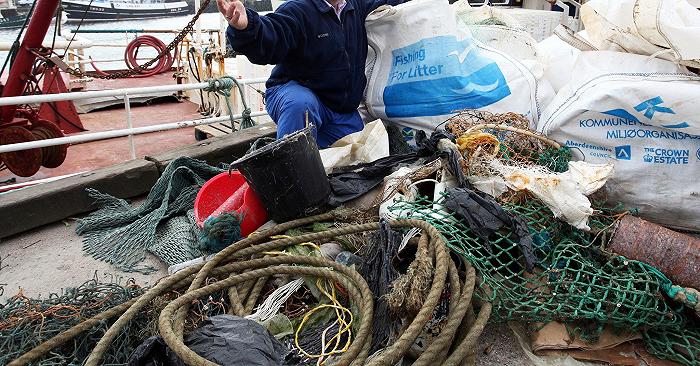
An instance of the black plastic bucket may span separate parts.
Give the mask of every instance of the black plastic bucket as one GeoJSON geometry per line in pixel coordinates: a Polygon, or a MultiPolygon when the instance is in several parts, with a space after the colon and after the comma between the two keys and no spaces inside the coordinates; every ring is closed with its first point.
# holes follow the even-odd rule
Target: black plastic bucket
{"type": "Polygon", "coordinates": [[[331,190],[323,165],[317,144],[309,127],[261,147],[257,146],[254,150],[232,164],[234,169],[238,169],[265,206],[271,218],[278,222],[282,222],[316,214],[321,212],[327,204],[331,190]]]}

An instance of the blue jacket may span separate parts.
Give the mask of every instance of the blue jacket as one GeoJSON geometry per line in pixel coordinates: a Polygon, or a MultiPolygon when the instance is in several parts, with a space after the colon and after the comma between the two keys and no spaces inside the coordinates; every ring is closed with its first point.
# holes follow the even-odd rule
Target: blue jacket
{"type": "Polygon", "coordinates": [[[267,83],[267,88],[294,80],[312,90],[328,108],[339,113],[348,113],[356,110],[362,98],[366,82],[364,70],[368,47],[365,26],[365,18],[371,11],[384,4],[397,5],[407,0],[348,0],[339,20],[334,11],[324,0],[287,0],[275,12],[262,16],[247,8],[248,28],[240,31],[228,26],[227,35],[229,42],[234,50],[245,55],[255,64],[276,64],[267,83]]]}

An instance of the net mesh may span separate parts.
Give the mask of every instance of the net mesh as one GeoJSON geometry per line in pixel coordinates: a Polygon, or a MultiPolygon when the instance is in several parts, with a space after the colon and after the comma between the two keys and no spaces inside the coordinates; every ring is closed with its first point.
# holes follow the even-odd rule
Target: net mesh
{"type": "Polygon", "coordinates": [[[187,157],[181,157],[170,162],[145,199],[139,206],[133,207],[126,201],[88,188],[89,195],[96,201],[95,205],[98,209],[77,223],[76,232],[83,237],[83,250],[94,258],[105,261],[126,272],[153,273],[155,268],[141,264],[148,251],[160,256],[163,261],[169,264],[181,263],[195,258],[201,254],[196,240],[187,229],[193,227],[184,220],[188,210],[192,210],[198,191],[205,182],[223,171],[198,160],[187,157]],[[167,224],[166,220],[177,216],[182,217],[167,224]],[[163,239],[170,236],[174,239],[157,241],[157,237],[163,239]],[[165,232],[162,225],[166,226],[165,232]]]}
{"type": "MultiPolygon", "coordinates": [[[[41,343],[79,323],[108,309],[142,294],[144,289],[131,283],[124,285],[105,283],[92,280],[76,288],[67,290],[64,294],[52,294],[46,298],[29,298],[21,292],[7,300],[4,305],[0,305],[0,364],[5,365],[41,343]]],[[[99,339],[106,331],[109,325],[106,321],[83,333],[72,341],[52,351],[47,357],[36,363],[40,365],[59,365],[82,364],[99,339]]],[[[148,319],[146,314],[141,314],[128,325],[116,339],[115,344],[105,353],[104,364],[123,364],[127,362],[131,352],[142,341],[141,330],[147,328],[148,319]]]]}
{"type": "MultiPolygon", "coordinates": [[[[24,295],[22,291],[6,300],[0,307],[0,365],[5,365],[47,340],[100,313],[139,296],[148,289],[136,285],[131,279],[127,283],[115,282],[104,282],[96,277],[75,288],[70,288],[60,293],[53,293],[46,297],[32,298],[24,295]]],[[[155,298],[125,326],[107,349],[102,362],[103,365],[124,365],[128,363],[134,351],[145,339],[158,334],[158,317],[162,309],[180,294],[174,291],[155,298]]],[[[70,341],[52,350],[47,356],[31,364],[48,366],[59,365],[82,365],[97,343],[117,318],[113,318],[101,322],[70,341]]],[[[188,333],[198,327],[208,317],[227,313],[229,306],[225,289],[216,293],[193,301],[185,323],[185,329],[188,333]]],[[[216,278],[208,278],[206,284],[214,283],[216,278]]]]}
{"type": "Polygon", "coordinates": [[[529,126],[530,122],[523,116],[515,113],[494,114],[484,111],[467,110],[460,113],[448,120],[446,124],[446,130],[457,137],[457,143],[464,157],[463,167],[466,175],[493,175],[498,174],[490,168],[490,163],[494,160],[499,160],[505,164],[520,166],[539,166],[547,168],[555,172],[562,172],[568,170],[568,162],[571,158],[571,154],[567,147],[560,147],[553,141],[530,130],[529,126]]]}
{"type": "Polygon", "coordinates": [[[579,230],[557,220],[545,205],[532,198],[518,203],[503,203],[506,210],[525,219],[535,242],[534,252],[537,260],[535,269],[530,273],[525,270],[523,254],[511,232],[501,231],[489,238],[488,243],[481,239],[453,215],[442,208],[443,197],[437,201],[420,198],[413,202],[399,202],[392,209],[403,214],[405,218],[414,218],[428,221],[443,234],[451,250],[470,262],[481,275],[480,287],[484,290],[475,292],[494,305],[492,321],[500,322],[513,320],[531,323],[543,323],[558,321],[577,325],[577,333],[584,340],[594,341],[607,323],[614,328],[645,332],[645,339],[656,339],[651,350],[657,357],[684,362],[684,358],[695,360],[700,354],[697,339],[698,332],[686,334],[685,328],[690,320],[678,306],[665,298],[664,281],[646,264],[602,251],[599,246],[611,232],[614,223],[618,216],[607,209],[591,219],[592,233],[579,230]],[[690,356],[676,353],[676,343],[681,344],[690,356]],[[663,334],[665,342],[654,334],[663,334]],[[488,244],[493,250],[486,250],[488,244]]]}
{"type": "MultiPolygon", "coordinates": [[[[700,360],[700,324],[692,308],[673,301],[672,284],[663,274],[649,265],[602,250],[613,233],[616,223],[625,213],[601,203],[594,204],[595,213],[589,219],[590,231],[583,231],[555,218],[554,214],[544,203],[525,191],[516,192],[508,190],[496,199],[507,212],[524,220],[533,239],[533,248],[536,263],[532,271],[526,271],[524,255],[514,232],[503,228],[486,238],[471,230],[468,224],[445,208],[446,192],[433,199],[422,197],[396,203],[390,210],[400,217],[425,220],[435,226],[442,234],[451,250],[472,264],[480,275],[478,296],[493,304],[492,322],[517,321],[539,324],[557,321],[569,324],[575,334],[583,340],[595,341],[607,325],[618,330],[642,332],[649,351],[657,357],[695,366],[700,360]]],[[[447,121],[446,130],[454,135],[461,157],[460,165],[465,176],[498,176],[494,163],[554,172],[566,172],[571,156],[570,150],[528,129],[529,121],[523,116],[512,113],[499,114],[477,111],[465,111],[447,121]]]]}

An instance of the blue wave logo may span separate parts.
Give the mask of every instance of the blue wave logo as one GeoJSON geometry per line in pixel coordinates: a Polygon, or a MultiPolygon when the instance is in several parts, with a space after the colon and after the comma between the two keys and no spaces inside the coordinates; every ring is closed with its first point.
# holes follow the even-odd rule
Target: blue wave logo
{"type": "MultiPolygon", "coordinates": [[[[651,121],[656,113],[671,114],[675,114],[677,113],[670,108],[661,105],[664,103],[664,100],[659,96],[646,100],[634,107],[634,110],[642,114],[651,121]]],[[[626,110],[621,108],[600,112],[604,114],[622,118],[631,121],[648,126],[648,124],[643,123],[636,117],[626,110]]],[[[680,123],[661,125],[661,127],[671,129],[682,129],[690,127],[689,122],[680,122],[680,123]]]]}
{"type": "Polygon", "coordinates": [[[392,51],[392,65],[383,94],[386,114],[390,118],[434,116],[447,114],[464,109],[478,109],[500,101],[511,94],[503,73],[494,61],[481,55],[470,39],[459,41],[453,36],[441,36],[422,40],[409,46],[392,51]]]}
{"type": "Polygon", "coordinates": [[[680,129],[690,127],[690,125],[686,122],[682,122],[677,124],[663,125],[661,126],[663,127],[671,129],[680,129]]]}

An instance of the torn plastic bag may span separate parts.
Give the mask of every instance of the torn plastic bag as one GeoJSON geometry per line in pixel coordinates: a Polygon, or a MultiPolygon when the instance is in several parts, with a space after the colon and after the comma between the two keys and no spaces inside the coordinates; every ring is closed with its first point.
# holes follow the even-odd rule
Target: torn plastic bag
{"type": "Polygon", "coordinates": [[[457,179],[460,186],[466,186],[467,182],[459,163],[460,156],[457,147],[453,143],[455,137],[444,131],[434,131],[428,139],[424,131],[418,131],[416,138],[418,148],[415,153],[388,156],[370,163],[356,165],[337,169],[328,176],[332,191],[329,204],[336,207],[359,197],[368,192],[383,182],[384,178],[393,172],[401,164],[413,163],[421,158],[432,160],[442,157],[447,159],[450,171],[457,179]]]}
{"type": "Polygon", "coordinates": [[[152,336],[144,341],[134,352],[131,356],[129,360],[128,366],[184,366],[185,364],[167,345],[161,336],[152,336]]]}
{"type": "MultiPolygon", "coordinates": [[[[261,325],[254,321],[231,315],[220,315],[206,319],[200,327],[185,336],[184,343],[193,351],[207,360],[223,366],[271,366],[284,365],[286,357],[290,352],[284,345],[275,338],[261,325]]],[[[184,366],[185,364],[165,343],[161,337],[151,337],[138,347],[132,355],[128,366],[184,366]]]]}
{"type": "Polygon", "coordinates": [[[403,163],[412,163],[418,159],[417,154],[407,154],[384,157],[373,162],[338,169],[333,173],[328,176],[331,187],[331,195],[329,200],[329,204],[336,207],[359,197],[368,192],[380,184],[387,175],[391,174],[396,166],[403,163]]]}
{"type": "Polygon", "coordinates": [[[589,231],[588,220],[594,211],[591,207],[591,203],[586,195],[591,194],[601,188],[613,173],[613,164],[592,164],[584,162],[569,162],[569,170],[562,173],[553,173],[545,169],[519,167],[506,165],[498,161],[493,161],[491,165],[505,180],[506,185],[511,189],[518,191],[526,190],[546,204],[552,211],[555,217],[563,220],[581,230],[589,231]]]}
{"type": "Polygon", "coordinates": [[[527,271],[532,271],[536,259],[533,252],[533,240],[523,219],[508,213],[491,197],[485,194],[481,194],[468,188],[447,188],[448,195],[445,200],[444,205],[467,224],[486,244],[486,250],[492,254],[489,238],[495,233],[504,227],[512,232],[524,256],[527,271]]]}
{"type": "Polygon", "coordinates": [[[365,125],[364,129],[360,131],[346,136],[337,141],[330,147],[319,151],[327,174],[332,172],[334,168],[339,167],[363,163],[368,163],[389,156],[389,138],[385,127],[381,120],[376,120],[365,125]]]}

